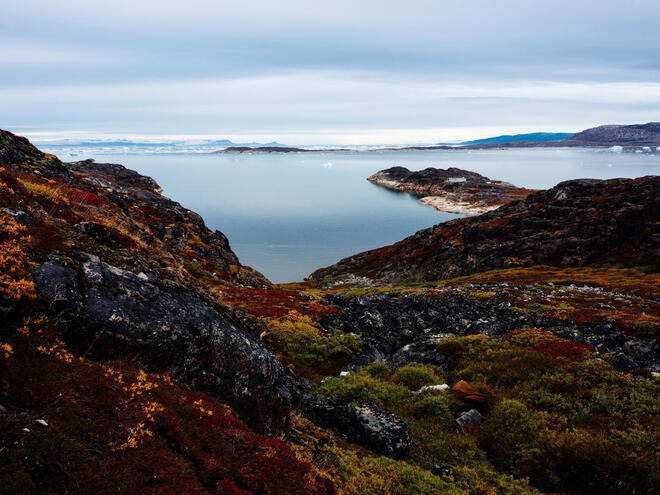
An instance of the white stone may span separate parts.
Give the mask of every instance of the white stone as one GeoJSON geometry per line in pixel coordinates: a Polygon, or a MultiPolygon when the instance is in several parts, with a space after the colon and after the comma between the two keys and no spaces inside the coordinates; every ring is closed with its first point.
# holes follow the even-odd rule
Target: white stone
{"type": "Polygon", "coordinates": [[[448,384],[439,384],[435,385],[427,385],[420,388],[416,393],[418,393],[422,392],[426,390],[446,390],[450,388],[448,384]]]}

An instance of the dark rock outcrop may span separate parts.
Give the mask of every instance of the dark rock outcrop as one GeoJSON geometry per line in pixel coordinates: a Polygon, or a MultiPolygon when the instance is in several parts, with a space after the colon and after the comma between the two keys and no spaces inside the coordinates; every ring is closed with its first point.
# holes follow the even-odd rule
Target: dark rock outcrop
{"type": "Polygon", "coordinates": [[[628,371],[640,368],[648,368],[655,371],[660,370],[660,347],[656,342],[629,336],[618,330],[612,320],[603,320],[597,323],[585,323],[577,324],[571,320],[554,319],[530,316],[511,310],[508,303],[493,299],[477,300],[454,294],[431,297],[423,295],[400,295],[383,293],[369,296],[345,297],[339,294],[326,297],[326,301],[342,309],[341,313],[329,315],[320,322],[324,327],[330,329],[336,328],[359,335],[363,343],[363,353],[349,360],[345,369],[356,369],[372,362],[382,360],[394,369],[414,362],[444,366],[446,358],[436,350],[440,339],[455,335],[461,336],[477,334],[500,337],[515,329],[536,327],[546,330],[562,338],[591,346],[601,354],[613,353],[617,359],[619,368],[628,371]]]}
{"type": "Polygon", "coordinates": [[[348,440],[363,446],[377,454],[396,459],[403,458],[409,449],[411,441],[410,432],[406,424],[400,420],[390,412],[376,404],[367,404],[355,407],[348,404],[340,397],[329,398],[321,395],[310,395],[305,402],[303,415],[318,425],[328,429],[348,440]]]}
{"type": "Polygon", "coordinates": [[[18,167],[24,171],[30,172],[43,177],[52,178],[72,178],[70,173],[58,158],[53,155],[44,153],[31,144],[25,137],[17,136],[10,132],[0,129],[0,166],[7,165],[12,165],[18,167]]]}
{"type": "Polygon", "coordinates": [[[76,230],[81,233],[90,237],[110,247],[117,247],[117,241],[112,232],[103,226],[95,222],[82,222],[75,225],[76,230]]]}
{"type": "Polygon", "coordinates": [[[336,264],[319,270],[310,275],[311,279],[334,278],[350,274],[369,277],[379,282],[420,281],[439,280],[496,269],[520,266],[547,265],[562,267],[615,263],[624,265],[657,264],[660,256],[660,176],[649,176],[638,179],[576,180],[562,182],[550,190],[541,191],[477,217],[451,221],[423,230],[393,245],[361,253],[342,260],[336,264]]]}
{"type": "Polygon", "coordinates": [[[80,174],[79,177],[86,182],[101,187],[107,187],[109,182],[112,188],[118,186],[132,190],[140,190],[152,193],[161,193],[162,189],[155,180],[150,177],[144,176],[119,164],[98,163],[91,159],[74,162],[67,162],[66,165],[69,169],[80,174]]]}
{"type": "Polygon", "coordinates": [[[94,255],[81,254],[75,261],[67,258],[66,266],[55,258],[37,267],[34,277],[39,296],[61,323],[60,327],[67,344],[82,354],[99,359],[135,359],[152,370],[168,372],[176,379],[189,384],[193,389],[207,392],[232,406],[255,430],[273,434],[281,432],[288,424],[291,398],[286,375],[280,362],[257,338],[236,328],[213,307],[192,292],[161,287],[155,275],[136,273],[107,264],[94,255]]]}

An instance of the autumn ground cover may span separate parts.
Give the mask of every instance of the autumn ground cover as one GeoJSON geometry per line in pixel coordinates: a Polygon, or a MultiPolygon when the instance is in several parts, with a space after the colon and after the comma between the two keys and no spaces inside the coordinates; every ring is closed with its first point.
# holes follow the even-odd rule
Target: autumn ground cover
{"type": "Polygon", "coordinates": [[[595,357],[587,346],[564,340],[538,329],[524,329],[512,332],[503,339],[478,336],[447,338],[440,343],[438,350],[449,357],[449,373],[428,366],[412,365],[393,372],[384,365],[376,363],[356,373],[324,383],[318,393],[339,395],[356,404],[371,402],[382,403],[410,426],[414,439],[408,462],[431,471],[438,462],[452,466],[455,474],[441,478],[472,493],[481,493],[482,487],[489,486],[483,493],[528,493],[534,490],[520,480],[529,479],[530,484],[548,493],[651,493],[659,488],[657,451],[660,446],[657,399],[660,387],[653,378],[617,372],[609,363],[595,357]],[[482,427],[473,427],[467,437],[458,435],[453,419],[465,405],[458,402],[446,391],[428,389],[418,392],[422,386],[465,379],[487,397],[486,403],[477,406],[485,417],[482,427]],[[492,459],[495,469],[482,465],[482,449],[492,459]],[[514,478],[502,478],[502,472],[510,474],[514,478]]]}
{"type": "Polygon", "coordinates": [[[297,459],[283,441],[252,433],[229,408],[206,394],[192,392],[186,387],[173,383],[167,376],[148,374],[125,362],[97,363],[71,354],[57,338],[47,318],[29,319],[14,332],[3,331],[2,402],[13,410],[11,416],[2,418],[0,443],[5,449],[0,466],[0,483],[3,493],[75,492],[80,493],[281,493],[333,493],[332,483],[317,474],[310,465],[297,459]]]}
{"type": "MultiPolygon", "coordinates": [[[[0,167],[0,205],[15,212],[0,212],[0,446],[0,486],[5,493],[256,493],[475,494],[598,493],[645,494],[660,491],[658,379],[648,372],[622,373],[590,348],[537,329],[518,329],[501,338],[478,336],[445,338],[436,350],[446,357],[446,368],[412,363],[395,370],[378,361],[342,377],[337,376],[347,359],[364,351],[360,337],[321,325],[321,319],[341,311],[323,300],[329,294],[363,295],[384,292],[438,297],[447,293],[506,302],[517,312],[588,323],[611,317],[627,333],[656,339],[660,316],[657,270],[652,266],[559,268],[544,266],[498,270],[437,282],[377,287],[355,283],[328,285],[321,280],[275,287],[223,250],[225,240],[207,230],[196,215],[157,196],[154,204],[139,198],[155,194],[155,189],[134,191],[126,185],[92,186],[95,179],[111,180],[112,174],[76,173],[73,178],[55,175],[50,178],[33,173],[38,167],[0,167]],[[398,416],[411,429],[413,444],[403,461],[377,456],[294,415],[292,432],[285,440],[254,434],[220,398],[193,391],[190,386],[141,369],[138,360],[95,361],[68,348],[47,308],[39,305],[32,278],[33,268],[55,251],[63,264],[72,252],[93,252],[120,266],[155,274],[163,285],[191,289],[248,330],[254,330],[288,368],[313,382],[315,393],[343,397],[352,404],[378,403],[398,416]],[[481,404],[466,404],[440,389],[423,387],[466,380],[486,398],[481,404]],[[459,432],[454,418],[474,406],[484,415],[484,424],[459,432]],[[104,237],[96,238],[79,230],[84,221],[101,225],[104,237]],[[15,214],[19,210],[28,214],[28,222],[15,214]]],[[[438,235],[452,238],[463,220],[439,228],[438,235]]],[[[426,253],[412,250],[405,255],[415,260],[426,253]]]]}

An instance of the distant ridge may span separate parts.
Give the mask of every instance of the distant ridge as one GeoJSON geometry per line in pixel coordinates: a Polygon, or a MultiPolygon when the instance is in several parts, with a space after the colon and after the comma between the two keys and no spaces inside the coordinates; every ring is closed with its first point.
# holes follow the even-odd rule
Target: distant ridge
{"type": "Polygon", "coordinates": [[[625,146],[643,146],[660,145],[660,122],[652,122],[644,124],[622,125],[605,125],[592,128],[582,131],[563,141],[565,144],[573,146],[608,146],[616,145],[625,146]]]}
{"type": "MultiPolygon", "coordinates": [[[[537,133],[532,133],[509,135],[503,135],[487,138],[461,142],[460,145],[469,145],[493,143],[504,143],[519,142],[523,141],[528,142],[546,142],[562,140],[573,136],[573,133],[541,132],[535,132],[537,133]]],[[[445,143],[437,143],[440,145],[445,143]]]]}

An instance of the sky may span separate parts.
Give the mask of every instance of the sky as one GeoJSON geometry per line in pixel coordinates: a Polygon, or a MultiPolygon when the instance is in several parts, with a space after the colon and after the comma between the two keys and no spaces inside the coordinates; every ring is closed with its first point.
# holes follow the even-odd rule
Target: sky
{"type": "Polygon", "coordinates": [[[57,139],[126,139],[228,138],[234,141],[273,141],[291,144],[404,144],[446,142],[510,133],[542,131],[571,132],[602,124],[660,121],[660,3],[656,0],[521,0],[296,1],[116,0],[109,2],[66,0],[4,0],[0,22],[0,127],[42,142],[57,139]]]}

